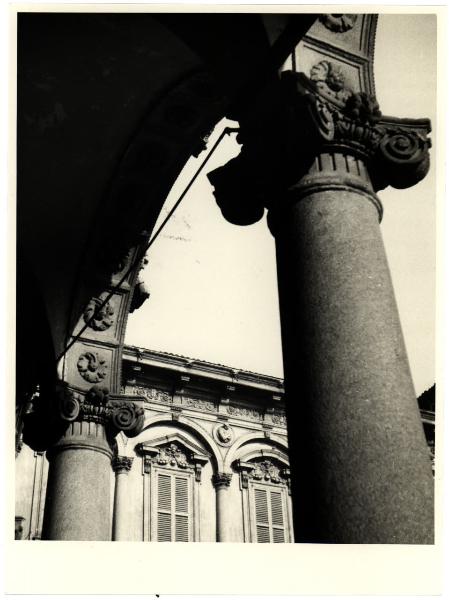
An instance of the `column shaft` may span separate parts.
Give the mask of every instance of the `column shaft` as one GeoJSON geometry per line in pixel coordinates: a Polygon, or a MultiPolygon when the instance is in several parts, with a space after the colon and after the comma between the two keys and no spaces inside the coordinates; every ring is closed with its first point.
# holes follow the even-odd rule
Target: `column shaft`
{"type": "Polygon", "coordinates": [[[233,541],[231,535],[230,520],[228,512],[228,508],[229,496],[228,492],[232,477],[232,474],[222,473],[216,473],[213,479],[216,491],[216,532],[217,542],[229,542],[233,541]]]}
{"type": "Polygon", "coordinates": [[[275,235],[280,301],[296,541],[342,543],[433,543],[433,482],[430,463],[411,377],[375,205],[366,193],[346,185],[304,193],[292,189],[293,199],[278,214],[272,230],[275,235]]]}
{"type": "Polygon", "coordinates": [[[85,421],[71,423],[63,438],[47,453],[50,462],[42,538],[46,540],[62,540],[83,541],[92,540],[105,541],[110,540],[110,500],[111,452],[105,436],[104,425],[85,421]]]}

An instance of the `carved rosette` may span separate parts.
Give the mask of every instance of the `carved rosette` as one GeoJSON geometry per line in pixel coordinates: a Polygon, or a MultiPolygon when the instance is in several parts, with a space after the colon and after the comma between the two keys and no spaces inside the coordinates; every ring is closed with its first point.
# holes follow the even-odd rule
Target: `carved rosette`
{"type": "Polygon", "coordinates": [[[121,473],[127,474],[131,470],[133,462],[133,458],[124,456],[114,456],[111,463],[112,464],[112,468],[116,474],[123,474],[121,473]]]}
{"type": "Polygon", "coordinates": [[[213,474],[212,478],[212,482],[215,488],[216,489],[225,488],[229,488],[231,483],[232,477],[232,473],[217,472],[213,474]]]}
{"type": "Polygon", "coordinates": [[[89,302],[83,314],[84,321],[91,328],[96,331],[104,331],[111,327],[114,322],[113,315],[114,317],[115,309],[109,301],[103,305],[104,299],[94,297],[89,302]]]}
{"type": "Polygon", "coordinates": [[[81,354],[78,359],[77,364],[78,372],[84,380],[90,383],[98,383],[107,377],[108,367],[106,359],[98,352],[87,351],[81,354]]]}

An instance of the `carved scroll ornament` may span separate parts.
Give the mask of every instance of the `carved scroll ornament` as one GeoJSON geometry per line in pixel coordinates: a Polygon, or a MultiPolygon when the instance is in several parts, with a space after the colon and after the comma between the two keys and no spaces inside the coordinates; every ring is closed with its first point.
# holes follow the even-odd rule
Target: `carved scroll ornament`
{"type": "Polygon", "coordinates": [[[94,385],[85,396],[66,387],[61,389],[58,394],[59,404],[59,414],[62,420],[71,422],[77,420],[94,422],[107,426],[113,432],[123,431],[129,438],[138,434],[143,426],[144,414],[143,408],[128,400],[122,400],[110,399],[108,387],[94,385]]]}

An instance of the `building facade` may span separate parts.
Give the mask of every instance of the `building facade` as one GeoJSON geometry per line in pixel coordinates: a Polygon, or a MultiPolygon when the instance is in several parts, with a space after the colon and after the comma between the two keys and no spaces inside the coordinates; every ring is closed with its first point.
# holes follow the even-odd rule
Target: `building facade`
{"type": "MultiPolygon", "coordinates": [[[[152,541],[293,542],[292,511],[285,411],[282,380],[206,362],[173,355],[125,346],[123,361],[123,394],[143,400],[145,417],[142,432],[131,440],[119,434],[116,441],[110,474],[111,498],[111,540],[152,541]]],[[[24,445],[17,460],[17,524],[23,528],[22,539],[39,539],[41,535],[48,468],[48,462],[44,453],[34,453],[24,445]]]]}
{"type": "MultiPolygon", "coordinates": [[[[124,350],[122,370],[123,393],[143,400],[145,416],[142,432],[134,439],[117,436],[110,474],[111,502],[110,511],[111,539],[115,541],[285,543],[294,542],[289,461],[283,380],[176,355],[128,346],[124,350]]],[[[41,538],[49,464],[44,452],[34,452],[24,444],[17,459],[16,496],[16,539],[36,540],[41,538]]],[[[419,398],[422,420],[431,456],[434,462],[435,418],[434,402],[428,400],[431,390],[419,398]]]]}
{"type": "Polygon", "coordinates": [[[297,543],[434,544],[434,484],[380,227],[384,207],[378,194],[388,186],[403,190],[420,182],[429,171],[430,121],[384,116],[375,97],[373,69],[376,15],[312,14],[78,14],[22,13],[18,19],[17,112],[17,336],[16,351],[17,441],[25,444],[17,459],[17,535],[48,540],[147,540],[292,541],[292,518],[297,543]],[[257,222],[267,212],[267,224],[275,240],[286,396],[285,419],[280,382],[202,362],[124,348],[127,315],[147,297],[137,277],[168,194],[187,160],[204,150],[209,133],[224,117],[239,123],[240,155],[207,174],[224,219],[241,226],[257,222]],[[294,510],[290,509],[289,466],[294,510]]]}

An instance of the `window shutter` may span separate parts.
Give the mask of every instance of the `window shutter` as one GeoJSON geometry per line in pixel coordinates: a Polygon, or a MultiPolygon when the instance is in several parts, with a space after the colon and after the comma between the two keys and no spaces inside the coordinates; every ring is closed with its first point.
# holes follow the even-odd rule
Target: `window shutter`
{"type": "Polygon", "coordinates": [[[157,519],[157,540],[161,542],[164,541],[172,541],[171,528],[172,530],[172,480],[171,475],[162,474],[158,474],[158,496],[157,519]]]}
{"type": "Polygon", "coordinates": [[[175,476],[175,541],[180,542],[189,542],[189,502],[188,483],[188,479],[184,477],[175,476]]]}
{"type": "Polygon", "coordinates": [[[268,498],[267,490],[255,488],[254,493],[255,505],[256,521],[257,543],[270,543],[270,526],[269,521],[268,498]]]}
{"type": "Polygon", "coordinates": [[[271,511],[272,533],[274,543],[285,543],[284,529],[285,527],[283,513],[282,496],[281,492],[275,491],[271,491],[271,511]]]}

